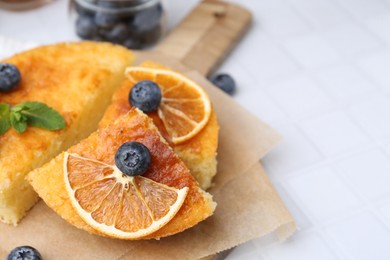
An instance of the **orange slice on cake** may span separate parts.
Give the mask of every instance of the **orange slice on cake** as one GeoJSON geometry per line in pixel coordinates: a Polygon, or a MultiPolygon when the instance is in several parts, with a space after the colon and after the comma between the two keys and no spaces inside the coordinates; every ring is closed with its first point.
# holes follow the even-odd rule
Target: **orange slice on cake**
{"type": "Polygon", "coordinates": [[[131,108],[129,112],[110,125],[97,131],[44,166],[35,170],[28,175],[28,179],[34,189],[45,202],[50,207],[64,219],[78,228],[83,229],[91,233],[114,238],[133,240],[165,237],[182,231],[191,227],[213,214],[216,205],[212,200],[211,195],[200,189],[196,181],[184,164],[160,135],[151,118],[135,108],[131,108]],[[150,163],[146,171],[140,176],[131,177],[123,174],[115,165],[115,155],[119,147],[126,142],[135,142],[143,144],[150,152],[150,163]]]}
{"type": "Polygon", "coordinates": [[[178,73],[169,70],[141,67],[131,67],[126,70],[125,74],[130,81],[134,84],[144,80],[149,80],[154,82],[160,87],[162,94],[162,99],[158,111],[158,115],[162,121],[173,143],[178,144],[190,139],[199,133],[205,126],[210,118],[211,110],[211,104],[208,96],[204,90],[196,83],[178,73]]]}
{"type": "Polygon", "coordinates": [[[64,156],[64,179],[71,203],[82,219],[87,223],[100,232],[113,237],[127,239],[142,237],[150,234],[159,229],[170,221],[175,215],[181,207],[188,192],[188,187],[176,189],[141,176],[137,176],[133,177],[123,174],[116,166],[107,164],[93,159],[82,157],[77,154],[70,154],[66,152],[64,156]]]}

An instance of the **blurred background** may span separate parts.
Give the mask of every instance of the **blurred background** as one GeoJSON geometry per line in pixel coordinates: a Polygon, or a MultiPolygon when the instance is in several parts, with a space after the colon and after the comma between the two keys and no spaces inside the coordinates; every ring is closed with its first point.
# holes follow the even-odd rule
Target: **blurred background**
{"type": "MultiPolygon", "coordinates": [[[[263,239],[253,240],[235,249],[227,258],[234,259],[282,260],[289,259],[340,259],[361,260],[372,259],[381,260],[390,259],[390,21],[390,0],[237,0],[233,1],[249,8],[254,16],[253,26],[247,35],[219,70],[230,74],[236,79],[237,90],[233,98],[243,106],[283,134],[284,141],[264,159],[263,163],[273,183],[296,219],[299,229],[294,237],[283,243],[270,245],[263,239]]],[[[12,38],[32,45],[77,39],[68,11],[69,3],[65,0],[55,0],[49,4],[36,9],[20,12],[12,12],[0,9],[0,38],[12,38]]],[[[168,30],[176,25],[198,1],[193,0],[181,1],[164,1],[168,18],[168,30]]],[[[13,51],[0,49],[0,57],[13,51]]]]}

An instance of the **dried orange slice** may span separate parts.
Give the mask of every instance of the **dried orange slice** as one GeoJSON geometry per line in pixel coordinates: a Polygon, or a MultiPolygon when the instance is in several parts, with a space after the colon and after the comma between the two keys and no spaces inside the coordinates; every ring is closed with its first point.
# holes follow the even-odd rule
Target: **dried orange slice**
{"type": "Polygon", "coordinates": [[[116,166],[107,164],[93,159],[85,158],[73,153],[64,153],[64,179],[71,203],[82,219],[92,227],[102,233],[113,237],[125,239],[133,239],[143,237],[152,233],[158,230],[170,221],[174,217],[181,207],[185,199],[188,192],[188,186],[181,189],[173,188],[141,176],[131,177],[123,174],[116,166]]]}
{"type": "Polygon", "coordinates": [[[211,104],[208,96],[202,88],[194,82],[178,73],[172,71],[154,68],[136,67],[131,67],[126,70],[125,74],[131,82],[135,84],[140,81],[145,80],[150,80],[158,84],[162,92],[162,99],[158,111],[158,115],[161,119],[174,144],[178,144],[190,139],[202,130],[209,120],[211,112],[211,104]]]}

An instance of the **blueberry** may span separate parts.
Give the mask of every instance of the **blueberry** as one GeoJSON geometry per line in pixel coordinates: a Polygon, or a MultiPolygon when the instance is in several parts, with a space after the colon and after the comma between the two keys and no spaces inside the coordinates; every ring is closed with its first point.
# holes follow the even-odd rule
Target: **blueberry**
{"type": "Polygon", "coordinates": [[[94,22],[92,17],[85,15],[80,15],[76,21],[76,32],[79,37],[83,39],[90,39],[94,38],[97,34],[98,33],[96,24],[94,22]]]}
{"type": "Polygon", "coordinates": [[[42,260],[42,256],[41,255],[36,249],[30,246],[19,246],[21,247],[17,247],[12,250],[7,257],[6,260],[42,260]]]}
{"type": "Polygon", "coordinates": [[[109,41],[117,43],[121,43],[121,42],[125,41],[128,36],[128,30],[127,26],[123,23],[118,23],[120,24],[115,25],[111,30],[106,33],[106,39],[109,41]]]}
{"type": "Polygon", "coordinates": [[[146,80],[141,81],[134,85],[129,94],[129,101],[131,105],[136,107],[145,112],[150,112],[155,111],[158,109],[162,96],[161,91],[158,85],[152,81],[146,80]]]}
{"type": "Polygon", "coordinates": [[[105,41],[104,37],[103,37],[98,34],[94,36],[89,40],[100,42],[101,42],[105,41]]]}
{"type": "Polygon", "coordinates": [[[129,176],[134,176],[141,175],[146,172],[148,168],[151,161],[151,158],[149,150],[146,146],[141,143],[137,142],[127,142],[120,146],[116,153],[115,157],[115,161],[116,165],[121,172],[129,176]]]}
{"type": "Polygon", "coordinates": [[[161,37],[162,33],[162,29],[160,25],[158,23],[158,25],[151,29],[151,30],[140,33],[139,36],[138,36],[141,42],[143,47],[149,47],[157,42],[161,37]]]}
{"type": "Polygon", "coordinates": [[[11,64],[5,63],[0,63],[0,92],[9,92],[15,89],[19,84],[21,80],[21,76],[20,72],[16,66],[11,64]]]}
{"type": "Polygon", "coordinates": [[[227,74],[218,74],[211,78],[211,82],[216,86],[225,92],[231,95],[235,92],[236,86],[234,79],[229,75],[227,74]]]}
{"type": "Polygon", "coordinates": [[[124,41],[122,44],[126,47],[130,49],[140,49],[142,48],[142,44],[139,38],[132,36],[131,37],[124,41]]]}
{"type": "Polygon", "coordinates": [[[140,12],[136,14],[135,14],[134,18],[130,21],[130,26],[134,31],[141,32],[149,31],[153,29],[156,25],[160,24],[161,17],[163,12],[162,5],[158,4],[140,12]]]}
{"type": "Polygon", "coordinates": [[[115,15],[102,12],[97,12],[95,15],[94,20],[95,24],[100,27],[103,28],[112,28],[118,22],[118,18],[115,15]]]}

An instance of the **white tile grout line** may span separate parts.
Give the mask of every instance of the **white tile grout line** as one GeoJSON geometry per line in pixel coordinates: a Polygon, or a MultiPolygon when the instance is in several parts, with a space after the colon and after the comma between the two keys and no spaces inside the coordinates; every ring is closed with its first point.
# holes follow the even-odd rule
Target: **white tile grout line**
{"type": "MultiPolygon", "coordinates": [[[[326,93],[336,104],[333,109],[344,111],[347,116],[361,132],[371,140],[370,144],[362,148],[357,151],[347,152],[339,156],[328,158],[313,142],[312,144],[325,159],[318,163],[304,167],[304,169],[316,168],[317,167],[331,166],[332,170],[339,173],[339,170],[332,167],[333,163],[343,158],[348,158],[354,154],[366,151],[372,149],[384,148],[383,142],[366,131],[355,119],[349,112],[349,108],[354,106],[357,103],[353,102],[349,104],[343,104],[339,101],[335,100],[331,94],[327,92],[326,88],[322,88],[326,93]]],[[[314,220],[314,225],[308,228],[311,230],[316,230],[322,236],[328,237],[328,235],[324,233],[322,229],[330,224],[339,222],[357,214],[368,210],[373,213],[380,223],[389,228],[386,222],[378,211],[377,203],[373,203],[355,188],[342,173],[339,177],[342,181],[359,199],[359,200],[364,202],[364,206],[349,213],[348,216],[343,216],[324,223],[319,223],[309,212],[305,212],[313,222],[314,220]]],[[[285,125],[293,125],[301,131],[300,123],[304,120],[306,120],[311,117],[314,118],[318,116],[317,114],[312,115],[303,119],[297,120],[287,113],[285,113],[285,109],[275,100],[269,94],[266,88],[264,90],[269,98],[271,99],[278,109],[282,111],[289,120],[285,125]]],[[[381,49],[370,50],[370,51],[360,53],[360,55],[369,55],[387,48],[383,41],[377,37],[369,30],[363,26],[363,27],[371,36],[380,40],[382,44],[381,49]]],[[[376,92],[383,95],[387,96],[385,91],[372,79],[370,75],[364,74],[365,78],[368,78],[375,88],[372,92],[376,92]]],[[[344,56],[343,61],[348,60],[347,65],[360,72],[360,69],[350,59],[344,56]]],[[[288,174],[287,176],[275,179],[277,182],[284,183],[287,179],[296,177],[288,174]]],[[[311,76],[312,71],[305,70],[303,73],[309,76],[316,83],[321,84],[320,82],[311,76]]],[[[336,242],[337,252],[344,251],[342,246],[340,247],[336,242]]],[[[363,25],[362,23],[350,15],[350,18],[354,19],[356,23],[363,25]]],[[[338,256],[341,258],[346,257],[349,252],[343,252],[344,255],[338,256]]],[[[389,160],[390,158],[389,154],[383,151],[389,160]]],[[[251,74],[255,83],[256,81],[256,77],[251,74]]],[[[378,203],[382,204],[390,199],[385,199],[386,200],[378,203]]],[[[335,245],[328,243],[328,248],[335,245]]],[[[310,138],[306,137],[309,142],[311,142],[310,138]]],[[[325,239],[325,241],[329,241],[331,239],[325,239]]],[[[304,132],[303,136],[307,136],[304,132]]],[[[324,114],[322,111],[320,114],[324,114]]]]}

